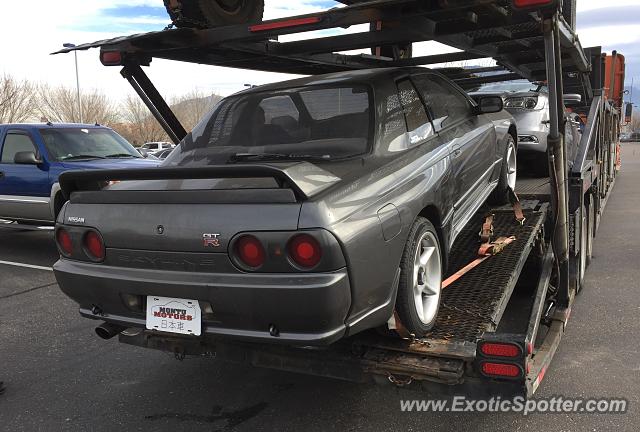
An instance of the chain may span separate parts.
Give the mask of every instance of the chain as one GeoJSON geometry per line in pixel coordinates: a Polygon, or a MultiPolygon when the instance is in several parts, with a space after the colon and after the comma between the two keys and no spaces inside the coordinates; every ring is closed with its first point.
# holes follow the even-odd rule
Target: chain
{"type": "Polygon", "coordinates": [[[188,18],[184,16],[181,8],[177,8],[172,10],[175,17],[172,21],[172,23],[167,26],[164,30],[169,30],[175,27],[191,27],[199,29],[204,29],[209,27],[208,23],[196,19],[188,18]]]}

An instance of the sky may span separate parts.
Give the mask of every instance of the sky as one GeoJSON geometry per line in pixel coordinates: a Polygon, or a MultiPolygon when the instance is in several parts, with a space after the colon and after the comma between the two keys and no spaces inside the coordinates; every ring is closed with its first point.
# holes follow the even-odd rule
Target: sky
{"type": "MultiPolygon", "coordinates": [[[[4,0],[2,6],[2,24],[0,28],[0,74],[9,73],[19,78],[59,85],[75,86],[74,54],[50,56],[50,53],[60,49],[63,43],[83,43],[123,35],[164,29],[169,22],[162,0],[28,0],[12,1],[4,0]]],[[[600,45],[608,52],[615,48],[627,58],[627,86],[635,76],[635,87],[640,89],[640,0],[578,0],[578,35],[584,47],[600,45]]],[[[169,98],[195,90],[226,95],[242,90],[245,84],[260,84],[292,78],[291,75],[268,73],[180,63],[155,59],[150,68],[144,68],[163,95],[169,98]]],[[[117,101],[133,91],[119,73],[119,68],[101,66],[97,49],[78,52],[81,89],[100,89],[117,101]]],[[[325,10],[339,4],[328,0],[266,0],[265,18],[269,19],[325,10]]],[[[416,55],[443,53],[448,50],[436,43],[426,43],[416,47],[416,55]]],[[[361,26],[356,26],[344,31],[353,32],[366,30],[361,26]]]]}

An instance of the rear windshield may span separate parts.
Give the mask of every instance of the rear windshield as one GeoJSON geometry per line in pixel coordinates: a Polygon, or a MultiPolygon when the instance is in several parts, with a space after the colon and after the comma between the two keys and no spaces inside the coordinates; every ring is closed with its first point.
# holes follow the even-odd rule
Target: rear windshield
{"type": "Polygon", "coordinates": [[[39,130],[50,158],[55,161],[67,161],[109,158],[137,158],[141,155],[122,137],[110,129],[92,128],[67,128],[61,129],[48,128],[39,130]]]}
{"type": "Polygon", "coordinates": [[[200,123],[169,156],[163,165],[220,164],[231,162],[238,155],[250,155],[269,160],[269,155],[279,156],[283,159],[320,159],[328,161],[342,159],[364,154],[368,151],[371,135],[371,99],[369,89],[364,86],[345,87],[307,87],[265,92],[241,94],[224,99],[200,123]]]}

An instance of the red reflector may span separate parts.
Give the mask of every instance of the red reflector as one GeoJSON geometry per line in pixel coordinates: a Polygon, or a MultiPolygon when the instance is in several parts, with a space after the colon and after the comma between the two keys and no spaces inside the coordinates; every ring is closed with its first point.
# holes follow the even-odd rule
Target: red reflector
{"type": "Polygon", "coordinates": [[[238,239],[235,245],[236,254],[242,263],[252,268],[257,268],[263,265],[265,260],[265,252],[260,240],[253,236],[249,235],[245,235],[238,239]]]}
{"type": "Polygon", "coordinates": [[[278,29],[287,28],[306,25],[318,23],[321,21],[321,17],[308,17],[304,18],[301,18],[281,21],[271,22],[253,25],[248,28],[252,32],[258,32],[278,29]]]}
{"type": "Polygon", "coordinates": [[[550,5],[552,4],[554,0],[514,0],[513,2],[515,7],[520,8],[525,8],[539,6],[543,6],[550,5]]]}
{"type": "Polygon", "coordinates": [[[521,370],[517,365],[499,363],[483,362],[482,365],[482,371],[484,374],[493,376],[515,378],[521,376],[521,370]]]}
{"type": "Polygon", "coordinates": [[[322,255],[321,247],[318,241],[310,235],[304,234],[300,234],[292,238],[289,243],[288,248],[290,257],[294,262],[302,267],[309,268],[315,267],[320,262],[322,255]]]}
{"type": "Polygon", "coordinates": [[[103,260],[105,256],[105,252],[104,245],[103,241],[101,237],[97,232],[93,231],[88,231],[84,238],[84,245],[88,254],[91,256],[89,257],[98,260],[103,260]]]}
{"type": "Polygon", "coordinates": [[[73,243],[70,234],[66,230],[61,228],[57,231],[56,235],[56,239],[59,247],[61,251],[64,255],[68,256],[72,255],[73,251],[73,243]]]}
{"type": "Polygon", "coordinates": [[[480,348],[482,353],[487,356],[503,357],[514,358],[519,357],[521,353],[519,346],[513,344],[491,343],[483,343],[480,348]]]}
{"type": "Polygon", "coordinates": [[[115,66],[122,65],[122,53],[118,51],[107,51],[105,52],[101,52],[100,57],[102,64],[106,66],[115,66]]]}

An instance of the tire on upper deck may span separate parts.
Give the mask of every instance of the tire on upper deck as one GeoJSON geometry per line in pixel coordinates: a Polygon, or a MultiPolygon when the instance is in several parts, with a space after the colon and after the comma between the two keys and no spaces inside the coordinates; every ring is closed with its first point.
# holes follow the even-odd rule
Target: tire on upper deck
{"type": "Polygon", "coordinates": [[[214,27],[237,24],[260,22],[263,18],[264,6],[264,0],[164,0],[165,6],[173,22],[177,27],[204,28],[214,27]]]}

